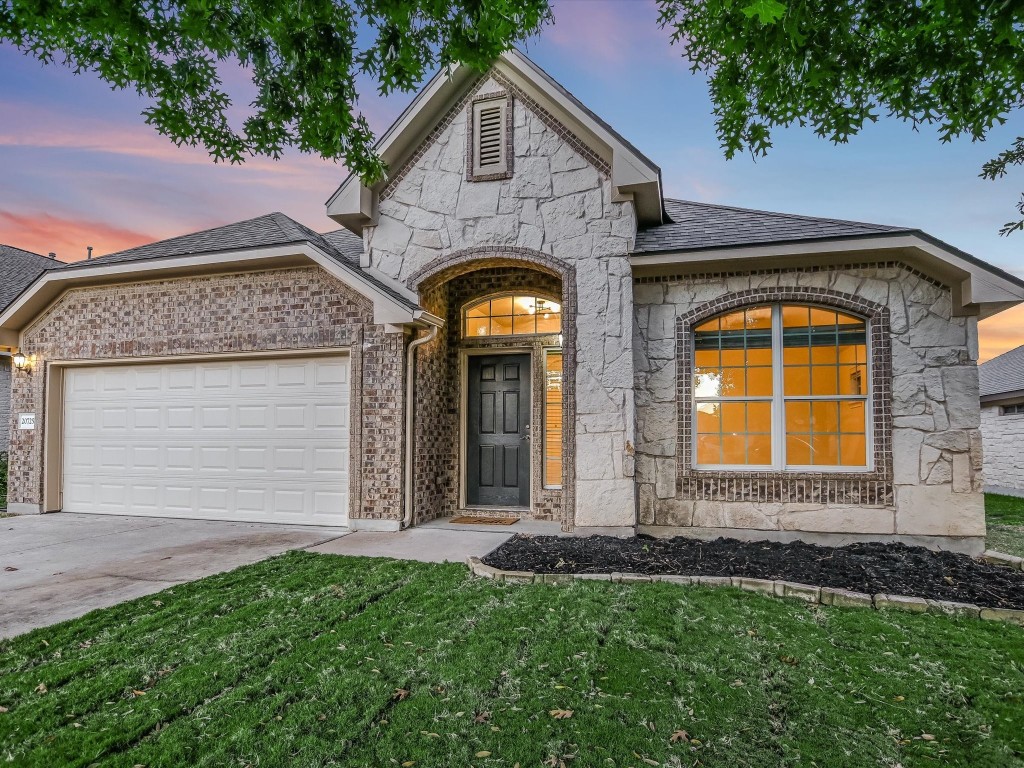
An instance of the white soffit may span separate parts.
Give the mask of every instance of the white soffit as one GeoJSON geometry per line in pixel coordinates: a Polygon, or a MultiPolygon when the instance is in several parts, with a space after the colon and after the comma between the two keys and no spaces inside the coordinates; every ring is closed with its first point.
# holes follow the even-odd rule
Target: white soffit
{"type": "MultiPolygon", "coordinates": [[[[661,223],[663,219],[660,169],[523,54],[514,48],[498,58],[494,66],[505,77],[528,94],[590,146],[593,151],[609,163],[612,173],[612,184],[620,200],[633,200],[641,223],[650,224],[661,223]]],[[[376,149],[392,173],[398,172],[438,123],[476,81],[480,74],[462,65],[436,74],[377,143],[376,149]]],[[[355,175],[350,175],[327,201],[327,215],[351,231],[361,235],[362,227],[376,223],[378,194],[386,181],[367,189],[355,175]]]]}

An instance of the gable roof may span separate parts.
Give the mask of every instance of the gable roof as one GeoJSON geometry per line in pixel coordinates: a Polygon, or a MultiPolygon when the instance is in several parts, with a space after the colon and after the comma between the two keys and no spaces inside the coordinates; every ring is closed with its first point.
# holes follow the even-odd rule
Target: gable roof
{"type": "Polygon", "coordinates": [[[363,247],[363,239],[344,230],[322,235],[279,212],[275,212],[254,218],[155,242],[69,265],[68,269],[87,268],[110,264],[235,251],[301,243],[313,244],[347,270],[358,274],[395,300],[410,309],[418,308],[416,302],[373,274],[359,267],[359,260],[363,247]]]}
{"type": "Polygon", "coordinates": [[[1011,393],[1024,393],[1024,345],[1002,354],[984,363],[979,366],[980,392],[983,399],[1011,393]]]}
{"type": "MultiPolygon", "coordinates": [[[[514,48],[498,56],[491,69],[535,102],[553,118],[571,130],[610,166],[612,188],[620,200],[632,199],[639,221],[648,223],[661,222],[663,217],[661,169],[519,50],[514,48]]],[[[422,88],[408,107],[376,143],[375,149],[393,173],[412,157],[433,129],[489,73],[480,73],[462,64],[439,72],[422,88]]],[[[359,232],[363,226],[376,222],[378,195],[387,180],[366,188],[357,176],[349,175],[327,201],[327,215],[352,232],[359,232]]]]}
{"type": "Polygon", "coordinates": [[[67,265],[54,259],[11,246],[0,244],[0,313],[8,306],[30,285],[43,273],[50,270],[63,268],[67,265]]]}
{"type": "Polygon", "coordinates": [[[638,231],[633,253],[651,253],[665,251],[693,251],[708,248],[839,238],[846,238],[915,231],[908,228],[835,219],[814,217],[681,200],[665,199],[665,210],[672,221],[638,231]]]}

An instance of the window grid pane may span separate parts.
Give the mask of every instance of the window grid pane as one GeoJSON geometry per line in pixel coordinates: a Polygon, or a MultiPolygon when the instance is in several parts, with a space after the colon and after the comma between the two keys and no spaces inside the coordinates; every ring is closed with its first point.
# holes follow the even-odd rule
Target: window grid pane
{"type": "Polygon", "coordinates": [[[467,306],[464,311],[463,334],[466,338],[492,336],[552,334],[561,333],[561,306],[559,302],[530,295],[515,294],[489,297],[467,306]]]}
{"type": "Polygon", "coordinates": [[[838,311],[811,306],[782,304],[771,307],[756,307],[732,312],[704,322],[694,327],[694,447],[697,466],[851,467],[867,467],[867,400],[868,388],[867,329],[865,320],[838,311]],[[772,400],[780,400],[780,456],[772,460],[772,400]],[[773,364],[782,366],[783,392],[773,392],[773,364]],[[778,323],[782,344],[776,351],[772,344],[773,322],[778,323]]]}

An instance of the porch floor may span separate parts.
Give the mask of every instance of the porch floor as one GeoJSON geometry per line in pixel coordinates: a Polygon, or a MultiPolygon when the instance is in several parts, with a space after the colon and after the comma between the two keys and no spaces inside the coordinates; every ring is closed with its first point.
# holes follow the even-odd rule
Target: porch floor
{"type": "MultiPolygon", "coordinates": [[[[457,524],[451,522],[451,517],[439,518],[416,526],[422,529],[437,529],[459,531],[473,531],[491,533],[502,533],[510,536],[519,533],[528,533],[540,535],[561,535],[561,526],[559,522],[527,519],[521,519],[513,525],[481,524],[457,524]]],[[[467,516],[473,513],[467,511],[467,516]]]]}

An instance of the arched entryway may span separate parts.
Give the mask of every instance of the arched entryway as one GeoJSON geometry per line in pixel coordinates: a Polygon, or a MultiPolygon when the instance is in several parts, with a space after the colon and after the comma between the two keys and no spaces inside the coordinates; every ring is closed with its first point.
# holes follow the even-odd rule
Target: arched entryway
{"type": "Polygon", "coordinates": [[[572,524],[574,467],[573,463],[575,396],[575,287],[572,269],[544,255],[520,249],[486,250],[455,253],[422,270],[410,280],[424,308],[446,321],[437,339],[421,348],[417,357],[414,444],[415,522],[461,513],[557,521],[567,530],[572,524]]]}

